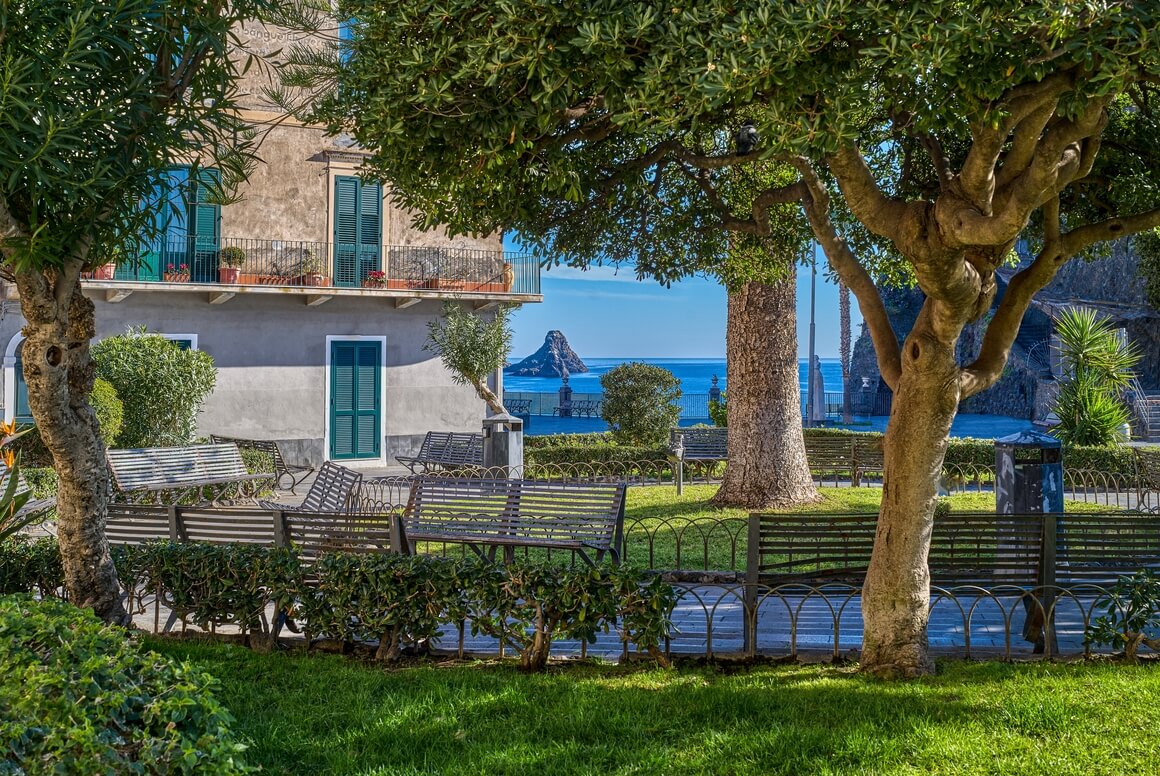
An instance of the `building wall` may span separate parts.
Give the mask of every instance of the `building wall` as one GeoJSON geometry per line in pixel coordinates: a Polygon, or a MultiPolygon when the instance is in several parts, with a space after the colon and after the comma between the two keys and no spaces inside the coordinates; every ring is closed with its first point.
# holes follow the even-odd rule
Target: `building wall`
{"type": "MultiPolygon", "coordinates": [[[[382,417],[384,464],[417,448],[427,430],[479,431],[486,407],[470,387],[455,385],[440,361],[424,349],[427,323],[440,313],[440,302],[428,301],[399,311],[389,299],[337,298],[317,307],[307,307],[302,296],[241,295],[222,305],[209,305],[203,293],[139,292],[114,305],[95,298],[98,338],[124,333],[127,326],[144,324],[158,333],[197,333],[197,347],[212,356],[219,370],[216,389],[206,403],[198,423],[199,433],[279,440],[290,461],[317,464],[325,459],[327,337],[385,337],[383,380],[385,395],[382,417]]],[[[11,309],[0,322],[0,347],[6,347],[24,324],[17,310],[11,309]]]]}

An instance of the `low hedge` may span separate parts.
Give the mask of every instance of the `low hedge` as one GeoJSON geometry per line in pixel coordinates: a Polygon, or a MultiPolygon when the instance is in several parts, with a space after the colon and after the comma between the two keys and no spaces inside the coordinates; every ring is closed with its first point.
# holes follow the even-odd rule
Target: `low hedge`
{"type": "MultiPolygon", "coordinates": [[[[657,462],[667,460],[668,449],[664,447],[629,447],[616,445],[608,432],[576,434],[561,434],[525,437],[525,461],[530,464],[578,464],[641,461],[657,462]]],[[[1092,470],[1131,478],[1136,475],[1136,467],[1132,450],[1121,446],[1113,447],[1065,446],[1063,456],[1065,467],[1075,470],[1092,470]]],[[[978,467],[993,468],[995,463],[995,449],[993,440],[966,438],[950,438],[943,464],[949,467],[978,467]]],[[[885,436],[880,432],[865,432],[834,428],[807,428],[802,430],[806,438],[856,437],[881,440],[885,436]]]]}
{"type": "Polygon", "coordinates": [[[593,641],[598,633],[616,628],[629,643],[663,661],[661,646],[669,632],[676,594],[658,578],[624,566],[577,569],[525,560],[502,566],[469,559],[378,553],[325,555],[307,569],[293,550],[252,545],[211,545],[162,542],[114,548],[115,563],[123,588],[161,593],[176,612],[203,627],[233,623],[246,633],[263,637],[254,644],[265,645],[271,629],[263,614],[269,604],[288,612],[309,635],[346,641],[379,641],[377,657],[386,661],[398,657],[405,648],[418,648],[441,636],[440,623],[470,621],[473,632],[492,635],[520,653],[522,666],[529,671],[543,669],[553,637],[565,637],[593,641]]]}
{"type": "Polygon", "coordinates": [[[55,538],[49,536],[34,541],[19,535],[0,543],[0,595],[23,594],[38,594],[41,598],[56,597],[65,584],[59,551],[55,538]]]}
{"type": "Polygon", "coordinates": [[[93,615],[64,602],[14,596],[0,598],[0,727],[0,772],[27,775],[73,773],[240,774],[254,772],[239,759],[244,747],[235,740],[230,715],[214,697],[217,682],[207,674],[139,648],[121,630],[101,624],[93,615]]]}

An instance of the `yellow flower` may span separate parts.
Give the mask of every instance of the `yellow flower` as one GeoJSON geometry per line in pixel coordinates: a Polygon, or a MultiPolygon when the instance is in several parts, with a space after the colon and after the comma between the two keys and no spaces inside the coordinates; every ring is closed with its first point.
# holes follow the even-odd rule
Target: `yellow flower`
{"type": "Polygon", "coordinates": [[[15,433],[16,429],[16,425],[15,420],[10,422],[0,421],[0,435],[5,436],[9,436],[15,433]]]}
{"type": "Polygon", "coordinates": [[[11,449],[5,449],[0,452],[0,456],[7,467],[10,469],[15,465],[16,455],[11,449]]]}

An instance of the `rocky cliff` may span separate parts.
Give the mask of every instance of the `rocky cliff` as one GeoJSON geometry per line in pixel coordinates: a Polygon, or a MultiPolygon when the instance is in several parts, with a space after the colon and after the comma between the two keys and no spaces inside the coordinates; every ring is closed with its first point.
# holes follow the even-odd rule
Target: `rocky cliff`
{"type": "Polygon", "coordinates": [[[576,353],[571,348],[562,332],[554,330],[547,333],[544,343],[535,353],[516,364],[507,367],[504,373],[520,376],[559,377],[565,374],[583,373],[589,371],[587,367],[576,353]]]}

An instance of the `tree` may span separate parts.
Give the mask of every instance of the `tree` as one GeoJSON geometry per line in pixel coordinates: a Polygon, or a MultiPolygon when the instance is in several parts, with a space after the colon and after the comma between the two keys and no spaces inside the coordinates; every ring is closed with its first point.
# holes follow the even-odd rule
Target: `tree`
{"type": "Polygon", "coordinates": [[[638,271],[664,279],[719,266],[727,247],[757,247],[787,228],[786,206],[800,202],[833,271],[857,298],[895,404],[885,442],[884,493],[872,559],[863,592],[863,669],[890,677],[932,672],[927,643],[929,538],[948,431],[960,401],[989,387],[999,378],[1025,310],[1062,263],[1107,241],[1160,226],[1160,145],[1156,122],[1160,20],[1149,4],[1119,0],[1036,0],[1015,4],[981,0],[791,3],[710,0],[680,7],[616,2],[488,4],[446,0],[437,11],[410,3],[351,0],[342,9],[359,20],[348,58],[339,62],[341,89],[319,106],[334,130],[348,129],[373,152],[372,165],[426,224],[446,223],[458,231],[485,232],[506,225],[570,258],[635,259],[638,271]],[[1036,255],[1009,282],[973,359],[957,362],[955,346],[965,325],[986,315],[998,296],[997,271],[1022,235],[1032,242],[1036,255]],[[923,309],[903,344],[892,330],[875,281],[913,281],[925,294],[923,309]],[[730,139],[747,122],[759,135],[757,150],[742,154],[730,139]],[[791,165],[798,176],[780,177],[777,163],[791,165]]]}
{"type": "Polygon", "coordinates": [[[470,385],[494,413],[506,414],[502,400],[487,384],[488,377],[504,367],[511,349],[512,335],[509,322],[510,308],[500,306],[490,321],[468,311],[458,302],[446,301],[442,309],[442,317],[428,322],[428,342],[423,348],[437,355],[451,373],[453,381],[461,385],[470,385]]]}
{"type": "MultiPolygon", "coordinates": [[[[731,230],[719,222],[718,208],[737,211],[737,224],[775,180],[793,179],[792,167],[757,153],[762,142],[749,115],[724,113],[701,125],[659,123],[640,134],[634,126],[621,133],[605,122],[592,132],[587,118],[605,113],[600,94],[564,107],[564,122],[551,131],[553,149],[537,141],[540,120],[506,102],[524,90],[518,83],[533,66],[521,50],[532,39],[521,32],[504,45],[500,61],[522,62],[493,83],[510,66],[474,56],[459,80],[427,58],[441,56],[426,41],[451,41],[440,32],[429,38],[420,16],[398,4],[344,3],[339,14],[357,20],[344,56],[329,59],[313,51],[296,50],[287,63],[285,84],[342,86],[302,111],[300,102],[284,97],[278,101],[307,119],[353,135],[373,154],[367,168],[404,179],[397,198],[416,210],[419,227],[447,223],[453,232],[486,233],[501,228],[515,229],[526,247],[554,261],[582,267],[605,263],[635,266],[637,275],[666,284],[701,273],[719,278],[728,291],[728,383],[733,399],[728,463],[716,503],[755,508],[812,501],[817,497],[806,459],[800,419],[800,392],[795,348],[785,343],[796,336],[794,269],[813,239],[792,196],[780,208],[769,202],[764,230],[731,230]],[[474,115],[495,139],[502,133],[502,154],[468,152],[467,134],[446,145],[440,137],[450,124],[428,124],[422,113],[453,103],[460,116],[474,115]],[[408,93],[405,109],[369,98],[384,86],[376,72],[404,57],[421,87],[408,93]],[[651,160],[638,155],[656,142],[698,158],[713,150],[734,150],[711,171],[660,154],[651,160]],[[511,152],[541,157],[535,186],[526,188],[503,165],[517,161],[511,152]],[[576,163],[556,164],[562,143],[576,154],[576,163]],[[419,158],[427,174],[421,182],[404,160],[419,158]],[[732,169],[730,158],[747,162],[732,169]],[[401,35],[387,43],[380,35],[401,35]]],[[[550,25],[556,12],[536,6],[492,12],[456,1],[444,9],[448,22],[466,37],[451,45],[451,60],[467,52],[460,44],[481,34],[498,35],[497,21],[521,26],[528,18],[552,61],[562,49],[553,36],[572,34],[550,25]]],[[[623,12],[617,4],[592,3],[590,19],[623,12]]],[[[586,56],[575,51],[549,68],[579,66],[586,56]]],[[[315,29],[336,23],[321,14],[315,29]]]]}
{"type": "Polygon", "coordinates": [[[1060,355],[1063,366],[1063,374],[1053,408],[1061,423],[1053,432],[1069,445],[1107,446],[1123,440],[1122,428],[1131,420],[1132,414],[1122,397],[1124,391],[1130,388],[1135,375],[1132,370],[1141,358],[1141,353],[1133,344],[1121,339],[1109,318],[1089,308],[1070,308],[1059,315],[1054,325],[1060,340],[1060,355]]]}
{"type": "Polygon", "coordinates": [[[679,400],[682,394],[679,382],[671,372],[661,367],[640,362],[632,362],[617,366],[600,377],[604,398],[601,407],[601,415],[607,421],[614,439],[620,444],[642,446],[664,445],[668,440],[670,429],[677,424],[680,413],[679,400]]]}
{"type": "Polygon", "coordinates": [[[104,531],[107,483],[103,446],[88,398],[94,382],[89,343],[94,333],[94,308],[79,286],[80,273],[117,256],[121,247],[149,237],[153,213],[140,205],[151,201],[159,173],[171,164],[211,164],[221,171],[223,192],[247,171],[256,140],[236,114],[235,79],[249,61],[243,52],[231,49],[233,27],[270,9],[266,0],[194,2],[190,0],[96,0],[80,3],[57,0],[0,0],[0,59],[5,65],[0,85],[0,272],[17,286],[26,323],[23,359],[30,409],[59,474],[58,536],[69,600],[108,621],[126,621],[104,531]]]}

